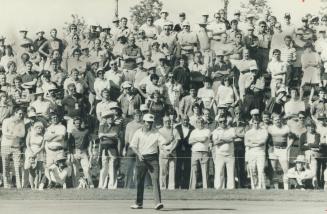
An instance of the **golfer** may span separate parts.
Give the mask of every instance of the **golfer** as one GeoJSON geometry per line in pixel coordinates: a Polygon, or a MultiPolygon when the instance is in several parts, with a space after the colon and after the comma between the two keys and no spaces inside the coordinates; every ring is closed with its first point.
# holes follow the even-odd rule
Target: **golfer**
{"type": "Polygon", "coordinates": [[[153,129],[152,127],[154,120],[154,115],[150,114],[145,114],[143,117],[144,122],[144,126],[136,131],[134,135],[130,144],[131,149],[136,153],[137,157],[136,169],[137,173],[137,196],[136,203],[130,207],[133,209],[143,209],[143,204],[144,186],[145,176],[148,170],[151,177],[153,188],[154,195],[155,205],[154,209],[159,210],[164,207],[161,201],[161,196],[159,182],[159,173],[158,148],[168,143],[162,135],[158,131],[153,129]]]}

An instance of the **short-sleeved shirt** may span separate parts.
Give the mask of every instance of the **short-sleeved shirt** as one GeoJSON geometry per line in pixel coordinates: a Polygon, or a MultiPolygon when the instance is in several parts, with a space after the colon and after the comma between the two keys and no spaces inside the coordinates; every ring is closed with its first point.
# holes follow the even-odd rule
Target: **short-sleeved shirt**
{"type": "Polygon", "coordinates": [[[73,129],[70,136],[70,143],[72,143],[73,148],[83,150],[87,149],[88,146],[90,141],[90,137],[89,133],[87,129],[80,129],[82,130],[73,129]]]}
{"type": "Polygon", "coordinates": [[[82,95],[81,94],[77,94],[76,97],[74,97],[70,95],[66,96],[62,101],[62,105],[64,106],[66,111],[66,115],[71,117],[80,116],[84,113],[85,109],[85,102],[82,95]]]}

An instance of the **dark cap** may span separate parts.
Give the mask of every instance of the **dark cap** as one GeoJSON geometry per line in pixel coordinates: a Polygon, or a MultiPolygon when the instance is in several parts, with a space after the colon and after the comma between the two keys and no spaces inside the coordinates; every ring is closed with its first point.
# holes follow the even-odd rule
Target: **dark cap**
{"type": "Polygon", "coordinates": [[[289,14],[288,12],[284,14],[284,18],[290,18],[291,17],[290,12],[289,14]]]}
{"type": "Polygon", "coordinates": [[[306,17],[304,17],[300,20],[303,22],[308,22],[308,18],[306,17]]]}
{"type": "Polygon", "coordinates": [[[187,15],[183,12],[181,12],[180,14],[179,12],[179,17],[185,17],[187,15]]]}

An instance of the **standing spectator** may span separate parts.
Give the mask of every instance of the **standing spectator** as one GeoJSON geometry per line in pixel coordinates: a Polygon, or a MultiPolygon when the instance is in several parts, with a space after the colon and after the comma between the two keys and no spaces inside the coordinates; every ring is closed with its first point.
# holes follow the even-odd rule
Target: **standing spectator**
{"type": "Polygon", "coordinates": [[[155,130],[153,129],[154,117],[152,114],[146,114],[143,116],[144,126],[135,132],[130,145],[132,149],[137,155],[137,163],[136,167],[137,173],[137,198],[135,204],[130,207],[133,209],[143,209],[144,182],[146,173],[149,172],[152,180],[154,197],[155,203],[155,209],[158,210],[162,209],[164,207],[161,201],[161,195],[159,181],[159,163],[158,159],[159,157],[158,152],[158,148],[166,144],[167,143],[164,137],[155,130]]]}
{"type": "Polygon", "coordinates": [[[160,180],[160,185],[161,189],[167,189],[171,190],[175,189],[175,184],[176,162],[176,146],[180,139],[180,136],[178,132],[174,127],[174,126],[173,122],[169,116],[164,116],[163,121],[164,126],[157,131],[166,139],[167,144],[163,145],[160,149],[159,152],[160,180]],[[168,177],[168,181],[167,183],[167,179],[168,177]]]}
{"type": "Polygon", "coordinates": [[[134,117],[134,112],[138,109],[140,109],[140,105],[142,104],[142,99],[141,97],[132,86],[132,83],[128,81],[125,81],[121,86],[123,91],[122,93],[117,100],[121,107],[124,118],[131,119],[134,117]]]}
{"type": "Polygon", "coordinates": [[[266,189],[266,183],[264,168],[265,170],[266,152],[266,145],[268,138],[268,131],[264,128],[260,127],[260,122],[256,119],[252,121],[252,129],[246,132],[244,138],[245,146],[247,147],[246,154],[247,159],[248,163],[251,181],[251,189],[266,189]]]}
{"type": "Polygon", "coordinates": [[[193,55],[196,50],[198,50],[198,39],[196,34],[190,30],[190,24],[188,21],[184,21],[182,25],[183,29],[182,31],[177,34],[177,37],[179,45],[181,49],[180,54],[183,55],[187,56],[189,62],[193,59],[193,55]]]}
{"type": "Polygon", "coordinates": [[[211,133],[209,129],[204,128],[204,119],[200,118],[196,120],[196,127],[191,133],[189,139],[189,144],[192,145],[191,171],[190,184],[190,189],[196,189],[197,185],[197,183],[198,163],[200,163],[202,178],[202,185],[203,189],[207,189],[208,185],[207,186],[208,178],[208,172],[207,167],[208,169],[209,151],[209,145],[210,137],[211,133]]]}
{"type": "Polygon", "coordinates": [[[193,115],[193,109],[192,109],[194,104],[199,102],[200,101],[198,97],[197,99],[197,94],[196,89],[192,86],[191,86],[189,91],[189,95],[182,97],[179,103],[179,112],[180,116],[186,115],[189,117],[193,115]]]}
{"type": "Polygon", "coordinates": [[[289,168],[289,161],[288,156],[289,146],[293,143],[294,137],[293,139],[289,128],[287,125],[283,125],[281,119],[281,115],[277,114],[274,114],[273,119],[273,125],[269,127],[268,126],[268,131],[272,138],[272,144],[273,146],[269,152],[269,158],[274,172],[273,181],[276,190],[277,188],[278,190],[277,163],[279,163],[280,164],[283,172],[283,177],[284,189],[288,191],[288,184],[286,175],[289,168]]]}
{"type": "Polygon", "coordinates": [[[314,46],[313,48],[312,44],[308,44],[305,46],[305,50],[301,58],[301,59],[303,74],[300,91],[300,99],[304,98],[303,97],[303,87],[308,83],[311,88],[311,93],[309,99],[310,102],[312,102],[312,99],[314,91],[314,86],[318,86],[317,85],[321,86],[320,70],[321,68],[321,59],[318,53],[314,51],[314,46]]]}
{"type": "Polygon", "coordinates": [[[261,21],[260,23],[259,21],[259,30],[257,35],[258,39],[258,44],[257,55],[256,59],[258,64],[258,67],[260,72],[264,72],[266,71],[269,60],[269,52],[271,40],[271,36],[267,30],[267,25],[265,21],[261,21]]]}
{"type": "Polygon", "coordinates": [[[44,131],[44,126],[42,122],[35,122],[26,137],[26,143],[25,160],[24,169],[29,170],[29,183],[31,187],[31,189],[37,189],[39,184],[40,178],[41,173],[43,169],[44,155],[44,141],[43,137],[44,131]]]}
{"type": "Polygon", "coordinates": [[[278,49],[274,49],[272,54],[273,54],[272,60],[268,63],[267,71],[270,75],[271,73],[271,81],[270,85],[271,93],[271,97],[275,97],[276,95],[277,87],[280,83],[284,85],[285,85],[286,76],[287,72],[287,65],[285,62],[281,61],[281,51],[278,49]]]}
{"type": "Polygon", "coordinates": [[[190,180],[191,166],[191,159],[190,161],[191,153],[191,145],[189,142],[189,138],[194,128],[189,122],[189,118],[186,114],[181,116],[181,118],[182,122],[175,127],[178,133],[179,133],[180,139],[177,145],[176,150],[177,161],[176,162],[176,187],[179,188],[184,189],[188,189],[189,187],[190,180]]]}
{"type": "Polygon", "coordinates": [[[61,39],[57,38],[57,31],[54,27],[54,29],[51,29],[50,34],[50,39],[45,42],[40,46],[38,50],[39,50],[40,54],[45,56],[48,57],[52,54],[54,50],[58,50],[60,55],[62,55],[65,47],[61,39]]]}
{"type": "Polygon", "coordinates": [[[304,101],[300,100],[299,99],[299,93],[297,89],[298,88],[291,88],[290,91],[290,95],[291,97],[289,101],[285,103],[285,112],[286,116],[296,115],[301,111],[305,111],[305,105],[304,101]]]}
{"type": "Polygon", "coordinates": [[[70,156],[73,166],[72,172],[73,174],[73,187],[78,187],[78,183],[81,177],[80,173],[80,169],[82,168],[84,177],[86,179],[87,183],[87,184],[90,188],[94,188],[93,182],[91,177],[90,175],[88,150],[90,141],[91,141],[91,137],[88,129],[82,128],[82,119],[79,117],[74,117],[73,121],[74,127],[73,131],[69,134],[68,139],[68,146],[70,151],[71,157],[70,156]]]}
{"type": "Polygon", "coordinates": [[[235,168],[234,145],[234,140],[237,136],[234,128],[227,125],[227,117],[218,117],[216,120],[218,121],[219,127],[212,132],[212,139],[214,147],[213,148],[215,151],[215,162],[214,160],[215,166],[215,180],[214,185],[215,189],[222,189],[225,185],[225,167],[226,165],[227,177],[227,189],[235,189],[235,174],[234,172],[235,168]]]}
{"type": "Polygon", "coordinates": [[[13,116],[10,117],[3,120],[2,125],[1,153],[3,168],[3,177],[4,187],[9,189],[12,186],[9,182],[9,177],[10,155],[12,155],[13,159],[14,166],[16,179],[16,187],[21,190],[22,186],[22,182],[20,172],[21,150],[21,146],[20,142],[25,135],[25,127],[23,119],[24,112],[21,108],[17,108],[14,112],[13,116]]]}
{"type": "Polygon", "coordinates": [[[100,172],[100,176],[98,188],[105,189],[105,188],[112,189],[117,189],[117,172],[118,150],[120,131],[119,126],[114,125],[114,112],[110,110],[102,113],[102,120],[99,127],[100,149],[101,160],[102,166],[100,172]],[[107,180],[109,176],[109,182],[107,180]]]}
{"type": "Polygon", "coordinates": [[[128,45],[124,48],[122,52],[122,56],[124,61],[124,65],[123,68],[128,70],[132,70],[136,68],[137,67],[137,63],[136,58],[137,60],[140,56],[141,58],[141,50],[135,43],[135,38],[134,36],[130,36],[128,39],[128,45]]]}
{"type": "MultiPolygon", "coordinates": [[[[65,126],[61,124],[57,114],[52,112],[49,116],[51,124],[46,130],[44,137],[45,145],[46,156],[45,175],[48,180],[51,181],[50,175],[51,167],[52,165],[56,163],[58,155],[59,156],[63,156],[65,152],[63,151],[68,148],[67,147],[65,140],[66,135],[67,131],[65,126]]],[[[44,181],[40,184],[39,189],[43,190],[45,183],[44,181]]]]}
{"type": "Polygon", "coordinates": [[[126,179],[125,186],[127,188],[134,188],[136,183],[135,177],[136,177],[135,165],[136,161],[136,155],[130,146],[130,144],[134,135],[134,133],[144,125],[142,121],[142,113],[139,109],[135,109],[133,113],[133,115],[134,119],[130,122],[128,123],[126,127],[125,138],[125,147],[123,151],[123,156],[127,157],[126,163],[127,167],[125,175],[126,175],[126,179]]]}

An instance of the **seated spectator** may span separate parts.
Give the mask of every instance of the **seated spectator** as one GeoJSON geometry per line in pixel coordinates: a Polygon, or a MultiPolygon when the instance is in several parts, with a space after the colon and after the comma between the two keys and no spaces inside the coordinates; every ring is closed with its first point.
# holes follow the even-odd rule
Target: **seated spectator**
{"type": "Polygon", "coordinates": [[[313,170],[308,168],[307,166],[307,162],[304,155],[298,155],[295,161],[296,165],[295,167],[289,169],[287,173],[287,179],[289,180],[291,188],[299,189],[303,190],[308,189],[312,189],[313,185],[312,181],[315,176],[315,174],[313,170]]]}

